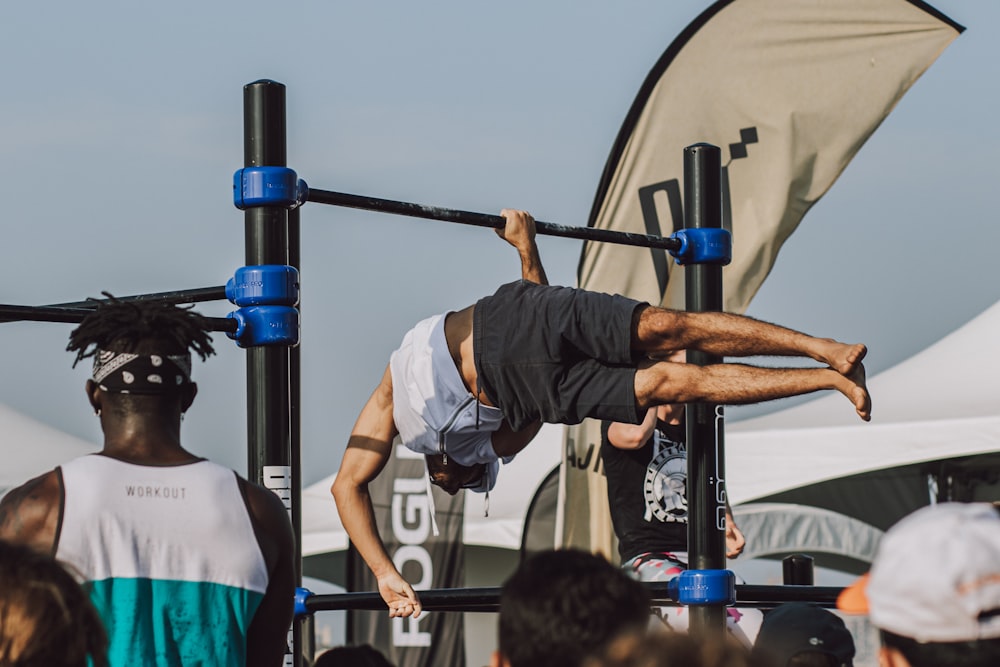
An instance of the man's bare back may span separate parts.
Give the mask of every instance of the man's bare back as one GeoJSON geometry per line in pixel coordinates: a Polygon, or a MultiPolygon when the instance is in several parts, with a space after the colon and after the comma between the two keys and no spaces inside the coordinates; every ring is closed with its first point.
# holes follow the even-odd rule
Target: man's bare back
{"type": "Polygon", "coordinates": [[[478,375],[476,370],[473,343],[473,319],[475,306],[471,305],[461,310],[449,313],[446,317],[445,324],[445,336],[450,354],[467,390],[477,398],[482,404],[494,407],[484,393],[478,390],[478,375]]]}

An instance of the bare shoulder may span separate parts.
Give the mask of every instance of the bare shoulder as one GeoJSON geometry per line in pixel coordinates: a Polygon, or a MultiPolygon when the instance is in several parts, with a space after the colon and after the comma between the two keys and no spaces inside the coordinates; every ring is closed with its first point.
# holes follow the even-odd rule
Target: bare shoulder
{"type": "Polygon", "coordinates": [[[61,477],[58,470],[53,470],[32,479],[7,493],[0,502],[0,538],[28,545],[50,554],[55,548],[55,540],[59,522],[62,499],[62,490],[61,477]]]}
{"type": "Polygon", "coordinates": [[[348,445],[348,451],[362,444],[367,449],[369,440],[382,442],[387,449],[397,432],[394,420],[394,410],[393,387],[390,366],[387,366],[379,383],[365,404],[354,425],[348,445]]]}

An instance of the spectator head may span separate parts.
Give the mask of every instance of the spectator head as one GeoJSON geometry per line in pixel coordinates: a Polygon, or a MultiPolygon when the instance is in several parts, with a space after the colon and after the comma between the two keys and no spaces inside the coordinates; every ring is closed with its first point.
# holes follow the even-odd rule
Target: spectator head
{"type": "Polygon", "coordinates": [[[845,590],[838,600],[838,607],[847,612],[868,613],[871,621],[881,632],[883,665],[918,667],[945,665],[967,667],[1000,664],[1000,514],[991,503],[943,503],[918,510],[891,527],[880,543],[870,573],[845,590]]]}
{"type": "Polygon", "coordinates": [[[730,635],[702,637],[696,634],[684,633],[668,630],[661,630],[638,636],[632,635],[614,640],[599,657],[586,659],[583,667],[747,667],[751,664],[748,650],[737,640],[730,635]]]}
{"type": "Polygon", "coordinates": [[[109,300],[99,303],[71,334],[67,350],[78,353],[73,365],[89,357],[94,359],[93,378],[87,382],[87,392],[95,411],[110,410],[117,416],[161,412],[168,409],[181,413],[189,407],[196,393],[196,386],[191,380],[191,351],[196,352],[203,360],[214,353],[206,319],[191,310],[160,301],[120,301],[105,292],[109,300]]]}
{"type": "Polygon", "coordinates": [[[781,605],[766,614],[752,651],[754,659],[760,667],[852,667],[855,650],[854,640],[842,619],[827,610],[806,603],[794,602],[781,605]]]}
{"type": "Polygon", "coordinates": [[[645,588],[600,556],[574,549],[541,552],[526,559],[503,585],[500,600],[498,651],[493,655],[493,665],[507,667],[579,667],[585,658],[601,651],[613,640],[627,634],[644,632],[650,617],[650,599],[645,588]]]}
{"type": "Polygon", "coordinates": [[[103,625],[86,592],[67,570],[55,560],[28,547],[0,540],[0,665],[13,665],[19,667],[87,667],[89,659],[94,667],[107,667],[107,639],[103,625]]]}

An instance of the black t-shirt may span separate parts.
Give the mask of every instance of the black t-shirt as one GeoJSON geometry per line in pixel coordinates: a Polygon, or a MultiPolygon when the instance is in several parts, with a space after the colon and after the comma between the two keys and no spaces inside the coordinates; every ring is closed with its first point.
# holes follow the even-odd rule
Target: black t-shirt
{"type": "Polygon", "coordinates": [[[669,551],[687,551],[687,529],[688,513],[686,488],[687,460],[683,425],[671,425],[658,420],[654,434],[641,448],[634,450],[621,450],[610,444],[607,435],[610,422],[602,422],[601,454],[606,474],[611,515],[614,529],[619,541],[619,552],[623,563],[641,553],[669,551]]]}

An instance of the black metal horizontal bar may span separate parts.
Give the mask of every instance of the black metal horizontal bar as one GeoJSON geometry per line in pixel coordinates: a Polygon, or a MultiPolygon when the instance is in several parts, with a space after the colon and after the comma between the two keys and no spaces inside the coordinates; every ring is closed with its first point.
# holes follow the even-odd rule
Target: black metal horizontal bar
{"type": "MultiPolygon", "coordinates": [[[[810,602],[821,606],[834,607],[843,587],[800,585],[762,585],[738,584],[736,588],[737,596],[737,606],[764,607],[772,607],[785,602],[800,601],[810,602]]],[[[662,595],[666,595],[666,584],[657,584],[662,587],[662,595]]],[[[657,585],[653,584],[649,586],[654,592],[657,585]]]]}
{"type": "Polygon", "coordinates": [[[19,321],[36,321],[78,323],[94,311],[89,308],[75,307],[47,306],[37,307],[0,304],[0,317],[4,322],[19,321]]]}
{"type": "MultiPolygon", "coordinates": [[[[36,307],[28,306],[0,305],[0,323],[18,321],[43,321],[77,323],[100,304],[109,300],[91,298],[83,301],[69,302],[36,307]]],[[[227,299],[225,286],[212,287],[115,297],[119,301],[127,302],[138,301],[161,301],[177,304],[189,304],[227,299]]],[[[212,331],[235,332],[237,325],[223,318],[208,318],[213,327],[212,331]]]]}
{"type": "MultiPolygon", "coordinates": [[[[307,201],[311,202],[379,212],[493,228],[503,228],[506,220],[501,216],[417,204],[365,196],[314,189],[309,188],[307,201]]],[[[680,239],[587,227],[575,227],[546,222],[536,221],[536,230],[539,234],[580,239],[615,244],[664,249],[670,251],[680,251],[681,244],[680,239]]]]}
{"type": "MultiPolygon", "coordinates": [[[[190,304],[211,301],[226,300],[226,286],[221,286],[143,294],[120,297],[114,297],[120,301],[128,302],[135,301],[162,301],[177,304],[190,304]]],[[[95,308],[98,304],[108,299],[87,299],[89,300],[65,303],[50,304],[55,307],[78,308],[95,308]]]]}
{"type": "MultiPolygon", "coordinates": [[[[734,606],[768,608],[790,601],[804,601],[827,607],[835,606],[837,596],[844,589],[837,587],[774,585],[736,585],[737,601],[734,606]]],[[[495,612],[499,610],[500,587],[449,589],[433,589],[418,592],[423,609],[430,611],[495,612]]],[[[334,610],[363,610],[382,611],[388,609],[378,592],[357,592],[351,593],[310,596],[305,602],[306,609],[309,613],[334,610]]],[[[644,583],[650,593],[651,601],[658,606],[679,606],[667,595],[668,583],[644,583]]]]}
{"type": "MultiPolygon", "coordinates": [[[[499,609],[499,601],[500,589],[495,587],[485,588],[443,589],[426,590],[418,592],[423,609],[430,611],[479,611],[494,612],[499,609]]],[[[388,608],[378,592],[357,592],[353,593],[322,595],[312,595],[304,602],[309,612],[332,610],[373,610],[377,612],[388,608]]]]}
{"type": "MultiPolygon", "coordinates": [[[[54,306],[44,306],[40,307],[0,304],[0,322],[27,321],[61,322],[66,323],[79,323],[89,315],[93,313],[93,308],[54,306]]],[[[238,327],[236,320],[228,318],[206,317],[209,330],[234,334],[238,327]]]]}
{"type": "MultiPolygon", "coordinates": [[[[61,303],[38,307],[24,306],[4,306],[10,309],[24,309],[19,311],[15,310],[0,314],[0,323],[16,321],[46,321],[75,323],[81,321],[72,313],[65,313],[59,310],[50,311],[50,316],[45,316],[45,309],[77,309],[89,312],[108,299],[91,299],[82,301],[61,303]],[[34,316],[24,316],[16,314],[18,312],[24,313],[33,312],[34,316]]],[[[213,287],[116,297],[119,301],[150,301],[157,300],[178,304],[186,304],[227,299],[224,286],[213,287]]],[[[222,331],[235,331],[235,328],[219,329],[213,330],[222,331]]]]}

